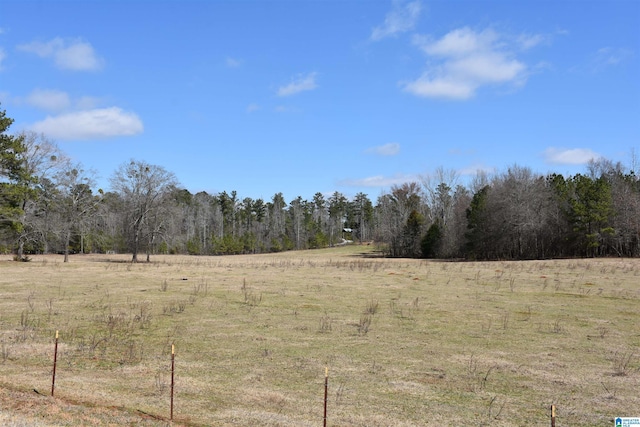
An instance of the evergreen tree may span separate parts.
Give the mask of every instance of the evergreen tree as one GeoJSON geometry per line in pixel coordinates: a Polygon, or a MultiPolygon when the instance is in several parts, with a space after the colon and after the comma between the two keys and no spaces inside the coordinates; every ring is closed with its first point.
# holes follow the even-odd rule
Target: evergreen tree
{"type": "MultiPolygon", "coordinates": [[[[10,238],[15,239],[23,233],[25,228],[25,208],[28,200],[36,195],[33,186],[36,180],[30,172],[25,160],[27,148],[24,142],[24,135],[13,136],[6,133],[14,120],[6,116],[6,110],[0,110],[0,231],[8,233],[10,238]]],[[[17,247],[17,260],[23,260],[23,240],[19,239],[17,247]]]]}

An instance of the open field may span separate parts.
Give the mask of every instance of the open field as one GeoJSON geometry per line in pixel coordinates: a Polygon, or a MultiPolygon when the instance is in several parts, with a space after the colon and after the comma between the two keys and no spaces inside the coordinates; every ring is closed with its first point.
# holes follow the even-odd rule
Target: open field
{"type": "Polygon", "coordinates": [[[329,367],[328,426],[406,426],[441,425],[498,426],[549,425],[549,405],[557,405],[557,426],[610,426],[615,416],[639,416],[640,409],[640,259],[605,259],[510,262],[447,262],[376,258],[369,246],[348,246],[334,249],[249,256],[208,257],[154,256],[151,264],[128,264],[130,256],[108,255],[74,256],[64,265],[61,256],[36,256],[27,264],[0,260],[0,421],[4,425],[166,425],[169,409],[170,354],[172,342],[176,349],[175,425],[252,426],[322,426],[324,368],[329,367]],[[55,399],[34,393],[50,394],[55,330],[60,330],[55,399]]]}

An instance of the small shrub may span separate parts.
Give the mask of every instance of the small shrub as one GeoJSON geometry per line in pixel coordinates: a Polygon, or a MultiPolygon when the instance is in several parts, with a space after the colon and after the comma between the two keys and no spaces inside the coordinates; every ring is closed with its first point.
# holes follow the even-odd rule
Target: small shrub
{"type": "Polygon", "coordinates": [[[364,311],[364,314],[367,314],[374,315],[378,312],[379,304],[377,300],[371,299],[368,303],[364,311]]]}
{"type": "Polygon", "coordinates": [[[332,318],[327,315],[321,317],[320,322],[319,331],[322,332],[328,332],[332,330],[332,318]]]}
{"type": "Polygon", "coordinates": [[[631,362],[634,357],[634,352],[620,352],[622,353],[616,351],[613,356],[612,360],[614,373],[613,371],[613,376],[625,376],[629,373],[630,369],[631,362]]]}
{"type": "Polygon", "coordinates": [[[358,333],[361,335],[366,335],[369,329],[372,322],[373,317],[369,314],[364,314],[366,315],[361,316],[357,326],[358,328],[358,333]]]}

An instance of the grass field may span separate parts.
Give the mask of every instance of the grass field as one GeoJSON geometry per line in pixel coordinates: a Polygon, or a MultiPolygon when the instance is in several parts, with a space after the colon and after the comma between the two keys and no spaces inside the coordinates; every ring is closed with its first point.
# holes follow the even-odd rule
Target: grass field
{"type": "Polygon", "coordinates": [[[557,405],[557,426],[612,426],[615,416],[640,416],[640,259],[606,259],[505,262],[448,262],[377,258],[371,246],[348,246],[334,249],[249,256],[207,257],[155,256],[150,263],[130,264],[126,255],[72,256],[70,263],[62,264],[62,256],[36,256],[26,264],[0,260],[0,424],[11,426],[106,425],[166,425],[169,414],[171,344],[176,349],[175,425],[213,426],[322,426],[325,366],[329,369],[328,426],[500,426],[549,425],[549,406],[557,405]],[[60,330],[55,398],[50,398],[55,330],[60,330]]]}

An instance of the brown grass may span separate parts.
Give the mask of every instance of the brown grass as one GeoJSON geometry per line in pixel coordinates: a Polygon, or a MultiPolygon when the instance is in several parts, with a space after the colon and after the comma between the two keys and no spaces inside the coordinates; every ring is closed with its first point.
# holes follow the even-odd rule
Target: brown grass
{"type": "Polygon", "coordinates": [[[350,246],[336,249],[251,256],[215,257],[157,256],[148,264],[129,264],[127,256],[74,256],[67,265],[57,256],[34,256],[30,263],[0,262],[0,425],[165,425],[169,413],[170,347],[176,345],[176,419],[178,425],[217,425],[310,426],[322,423],[324,367],[329,366],[329,425],[368,426],[469,425],[546,425],[549,405],[556,404],[559,425],[601,426],[640,407],[640,358],[639,299],[640,259],[615,259],[508,262],[438,262],[375,258],[367,246],[350,246]],[[49,398],[55,330],[60,330],[56,398],[49,398]]]}

